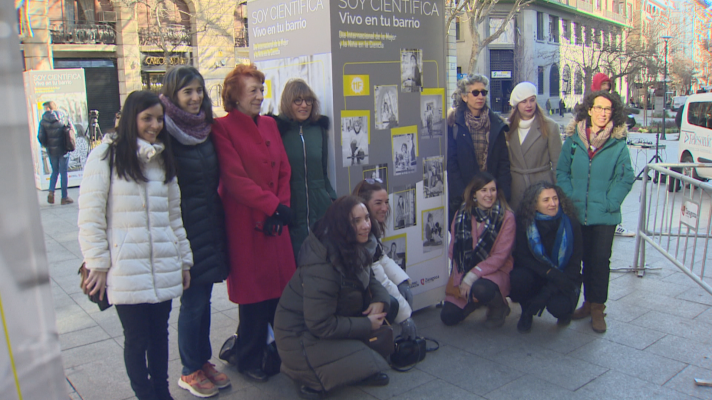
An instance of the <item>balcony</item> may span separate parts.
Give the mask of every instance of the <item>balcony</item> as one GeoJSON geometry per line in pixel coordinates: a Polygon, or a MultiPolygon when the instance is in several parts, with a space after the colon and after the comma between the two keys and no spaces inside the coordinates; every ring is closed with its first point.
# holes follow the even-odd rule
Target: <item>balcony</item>
{"type": "Polygon", "coordinates": [[[248,47],[249,47],[249,42],[248,31],[246,27],[243,27],[243,28],[235,30],[235,47],[241,48],[248,47]]]}
{"type": "Polygon", "coordinates": [[[73,21],[56,20],[50,22],[49,28],[53,44],[104,44],[111,45],[116,44],[116,37],[115,24],[108,22],[80,23],[76,23],[73,21]]]}
{"type": "Polygon", "coordinates": [[[139,44],[142,46],[152,46],[163,47],[163,45],[170,45],[175,47],[180,46],[192,46],[191,34],[185,26],[177,24],[171,24],[160,27],[151,26],[139,29],[139,44]]]}
{"type": "Polygon", "coordinates": [[[593,12],[593,4],[582,0],[575,0],[576,8],[591,13],[593,12]]]}

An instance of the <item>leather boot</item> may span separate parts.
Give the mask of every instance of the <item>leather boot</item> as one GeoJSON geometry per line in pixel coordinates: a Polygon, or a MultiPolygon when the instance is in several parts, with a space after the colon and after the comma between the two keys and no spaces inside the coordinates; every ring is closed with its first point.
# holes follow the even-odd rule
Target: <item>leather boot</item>
{"type": "Polygon", "coordinates": [[[604,304],[595,303],[591,303],[591,322],[592,328],[596,333],[602,333],[606,332],[607,326],[604,318],[606,315],[604,311],[606,307],[604,304]]]}
{"type": "Polygon", "coordinates": [[[54,196],[54,192],[50,192],[48,193],[47,202],[50,204],[54,204],[55,201],[54,196]]]}
{"type": "Polygon", "coordinates": [[[488,305],[487,318],[485,322],[485,327],[489,329],[498,328],[504,325],[506,316],[510,315],[510,308],[507,302],[503,298],[498,291],[488,305]]]}
{"type": "Polygon", "coordinates": [[[582,319],[587,317],[591,315],[591,305],[592,304],[585,300],[581,307],[575,310],[571,317],[574,320],[582,319]]]}

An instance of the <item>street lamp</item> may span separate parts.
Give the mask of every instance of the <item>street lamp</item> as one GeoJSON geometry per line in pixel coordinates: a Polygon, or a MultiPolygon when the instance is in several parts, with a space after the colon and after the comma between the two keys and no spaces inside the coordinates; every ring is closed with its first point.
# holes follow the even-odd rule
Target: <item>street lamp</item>
{"type": "MultiPolygon", "coordinates": [[[[662,126],[662,139],[666,141],[666,116],[667,110],[666,112],[667,89],[667,67],[668,45],[668,40],[672,38],[671,36],[663,36],[661,37],[665,42],[664,70],[664,84],[663,103],[662,126]]],[[[656,150],[657,152],[658,140],[660,139],[656,139],[656,150]]]]}

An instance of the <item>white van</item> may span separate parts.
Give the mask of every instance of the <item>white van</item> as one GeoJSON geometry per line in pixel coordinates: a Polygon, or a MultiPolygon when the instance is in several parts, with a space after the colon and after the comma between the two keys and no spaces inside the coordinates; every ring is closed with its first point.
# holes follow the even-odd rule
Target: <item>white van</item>
{"type": "MultiPolygon", "coordinates": [[[[683,111],[680,132],[678,159],[681,162],[693,162],[712,163],[712,93],[689,95],[683,111]]],[[[687,171],[682,171],[686,175],[695,177],[697,179],[712,179],[712,168],[697,168],[687,171]]]]}

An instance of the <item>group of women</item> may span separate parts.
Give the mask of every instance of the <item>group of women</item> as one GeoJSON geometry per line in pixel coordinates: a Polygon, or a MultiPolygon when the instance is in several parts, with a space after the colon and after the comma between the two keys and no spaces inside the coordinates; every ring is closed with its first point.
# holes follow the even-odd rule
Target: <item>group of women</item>
{"type": "MultiPolygon", "coordinates": [[[[167,72],[161,95],[139,90],[127,96],[115,134],[108,136],[89,156],[80,190],[78,223],[80,244],[89,273],[85,289],[114,303],[124,330],[124,360],[137,399],[171,399],[168,382],[168,320],[174,298],[181,297],[177,339],[183,368],[177,385],[198,397],[211,397],[232,383],[211,363],[210,322],[212,285],[226,280],[230,300],[240,305],[235,352],[237,371],[257,383],[269,380],[263,364],[267,338],[274,334],[283,372],[295,381],[301,398],[318,398],[331,389],[348,384],[387,385],[386,361],[366,344],[371,333],[386,322],[399,324],[404,338],[418,335],[411,316],[413,301],[408,274],[388,255],[381,241],[390,212],[388,189],[376,178],[358,182],[351,195],[338,198],[327,176],[329,119],[319,114],[319,101],[306,83],[298,78],[288,82],[282,92],[279,115],[260,115],[266,76],[253,65],[239,65],[226,76],[221,97],[227,115],[215,119],[202,75],[194,68],[182,65],[167,72]]],[[[516,219],[497,180],[485,172],[476,174],[465,190],[464,201],[452,224],[450,252],[454,262],[441,319],[449,326],[459,322],[480,305],[488,305],[487,326],[501,326],[509,311],[507,295],[522,304],[521,332],[530,329],[533,315],[546,308],[561,320],[568,321],[578,300],[581,258],[586,302],[572,317],[591,315],[601,312],[607,290],[607,270],[614,225],[620,220],[619,208],[633,181],[619,117],[623,115],[618,100],[597,91],[580,112],[562,149],[556,125],[545,119],[529,86],[517,92],[509,136],[513,197],[521,202],[516,219]]]]}
{"type": "MultiPolygon", "coordinates": [[[[509,159],[509,177],[503,177],[499,168],[498,178],[487,172],[487,163],[482,163],[463,192],[462,203],[454,214],[451,226],[450,256],[454,265],[446,289],[446,300],[441,311],[441,320],[447,325],[457,324],[480,306],[488,306],[485,325],[490,328],[502,326],[510,310],[506,297],[520,304],[522,311],[517,327],[523,334],[531,330],[534,316],[546,309],[563,324],[590,316],[593,331],[606,332],[605,309],[608,289],[612,243],[616,226],[621,220],[620,208],[634,181],[626,140],[627,130],[621,100],[604,90],[588,94],[565,133],[563,146],[558,126],[544,115],[536,99],[537,87],[526,81],[515,86],[510,98],[513,110],[507,121],[509,126],[506,137],[509,159]],[[576,310],[582,281],[584,289],[584,304],[576,310]],[[511,188],[511,199],[506,198],[511,188]]],[[[457,105],[450,119],[449,135],[453,135],[457,117],[467,122],[460,127],[470,131],[473,142],[477,140],[472,130],[481,125],[480,116],[488,115],[488,109],[475,102],[486,89],[486,77],[471,76],[460,81],[456,95],[457,105]]],[[[472,158],[483,156],[475,150],[472,158]]]]}
{"type": "Polygon", "coordinates": [[[408,275],[388,256],[380,241],[390,211],[388,193],[378,180],[362,181],[352,195],[338,199],[327,175],[329,119],[319,114],[319,101],[304,80],[290,80],[283,90],[279,115],[260,115],[265,77],[254,65],[239,65],[225,79],[222,99],[227,116],[215,119],[202,75],[194,68],[182,65],[167,72],[161,95],[141,90],[128,95],[115,132],[92,152],[86,165],[79,198],[79,240],[89,274],[85,285],[90,294],[105,296],[115,306],[124,330],[124,360],[131,385],[138,399],[171,399],[168,381],[168,320],[174,298],[181,297],[177,339],[183,368],[177,385],[198,397],[212,397],[231,384],[229,378],[211,363],[210,307],[213,284],[226,280],[230,300],[240,305],[235,354],[238,371],[252,381],[263,382],[269,378],[262,364],[268,336],[275,335],[284,372],[299,383],[299,394],[304,397],[320,396],[324,391],[344,384],[386,385],[385,360],[365,344],[370,332],[385,321],[400,324],[404,337],[416,336],[416,327],[410,316],[413,302],[408,275]]]}

